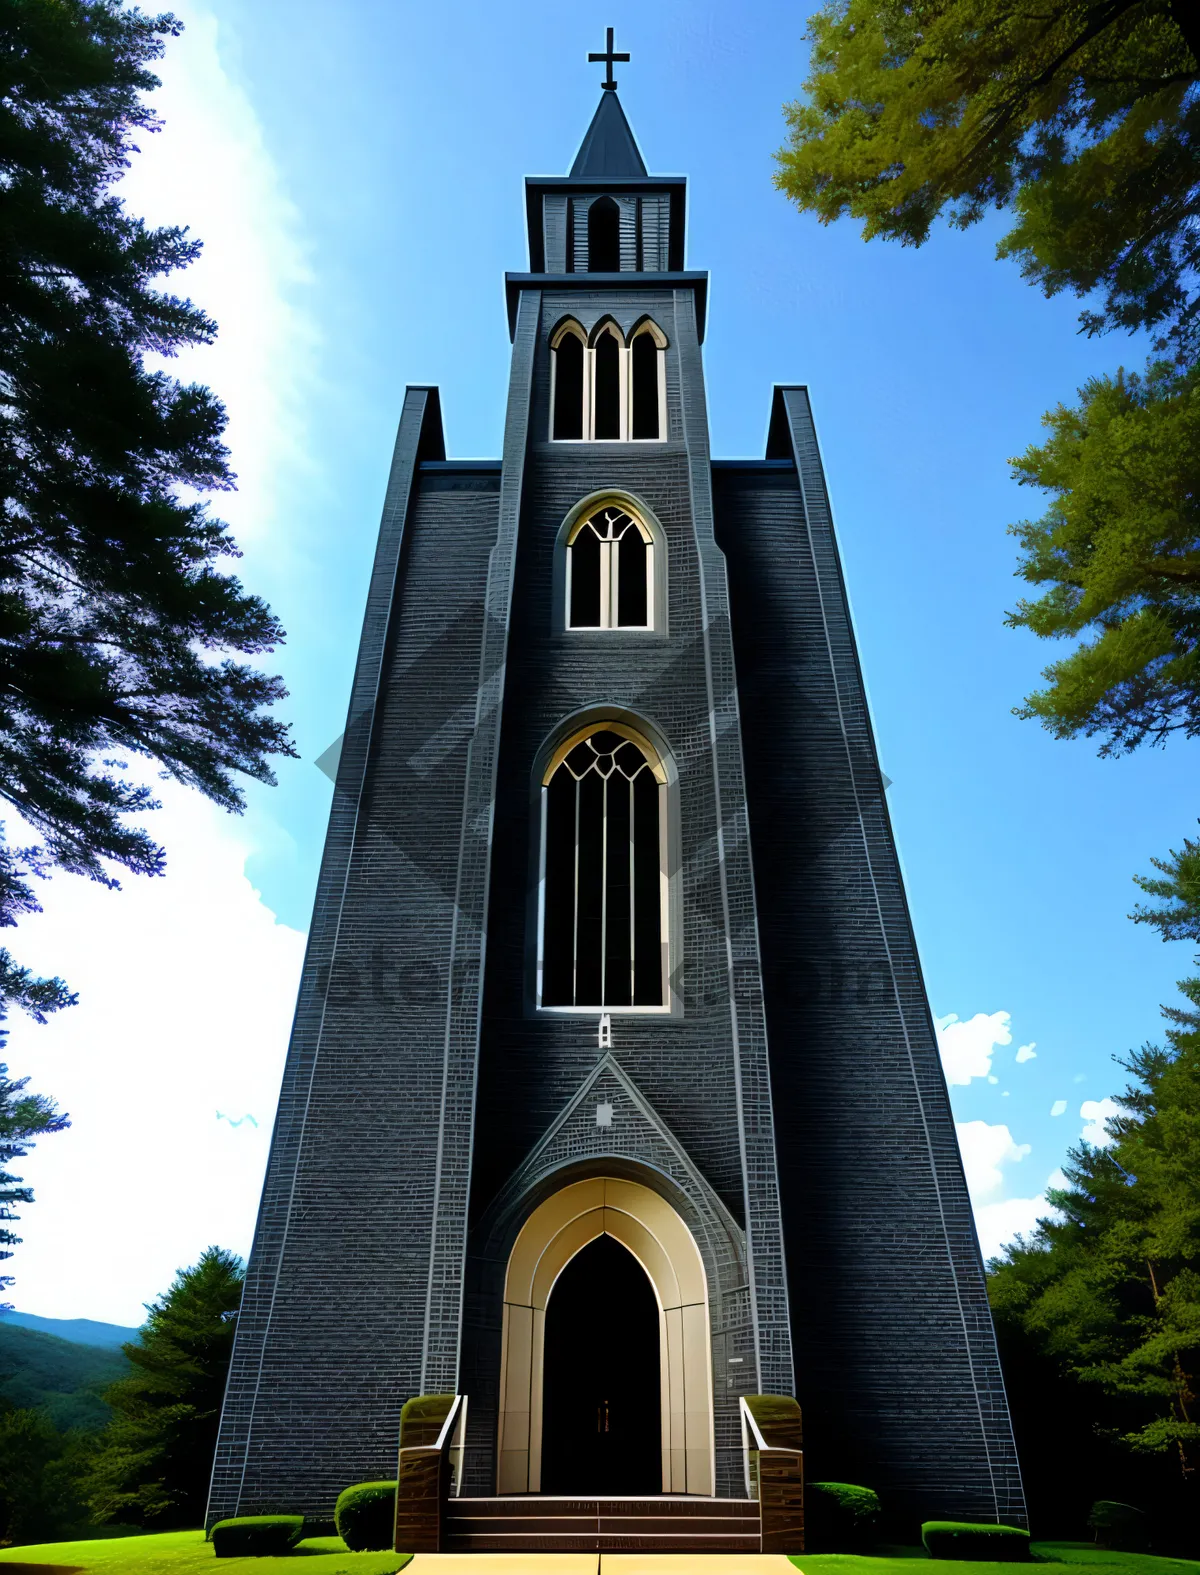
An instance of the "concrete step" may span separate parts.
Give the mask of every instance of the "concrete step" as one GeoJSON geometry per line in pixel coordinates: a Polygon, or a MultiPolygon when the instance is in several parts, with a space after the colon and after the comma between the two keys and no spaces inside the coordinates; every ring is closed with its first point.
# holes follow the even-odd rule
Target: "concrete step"
{"type": "Polygon", "coordinates": [[[518,1495],[501,1497],[451,1500],[446,1507],[446,1549],[459,1553],[516,1550],[533,1553],[631,1552],[756,1553],[761,1542],[758,1506],[754,1501],[672,1496],[631,1499],[518,1495]]]}

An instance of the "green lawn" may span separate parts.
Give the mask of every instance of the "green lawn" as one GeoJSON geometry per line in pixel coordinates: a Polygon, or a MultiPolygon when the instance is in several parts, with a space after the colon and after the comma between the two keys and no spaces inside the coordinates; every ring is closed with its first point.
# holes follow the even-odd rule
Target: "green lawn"
{"type": "MultiPolygon", "coordinates": [[[[886,1557],[828,1554],[795,1556],[791,1561],[807,1575],[1014,1575],[1021,1566],[1010,1563],[938,1560],[929,1559],[919,1547],[889,1549],[886,1557]]],[[[1085,1565],[1099,1575],[1180,1575],[1200,1575],[1200,1562],[1145,1554],[1123,1553],[1097,1548],[1093,1544],[1034,1542],[1031,1549],[1038,1564],[1085,1565]]]]}
{"type": "MultiPolygon", "coordinates": [[[[200,1530],[10,1548],[0,1551],[0,1570],[9,1575],[118,1575],[126,1569],[137,1575],[196,1575],[201,1569],[216,1572],[254,1571],[258,1575],[394,1575],[406,1565],[410,1555],[347,1552],[338,1537],[308,1539],[289,1555],[273,1558],[216,1559],[200,1530]]],[[[792,1561],[807,1575],[1017,1575],[1012,1563],[929,1560],[919,1548],[893,1548],[883,1556],[835,1555],[797,1555],[792,1561]]],[[[1094,1575],[1200,1575],[1200,1561],[1112,1552],[1087,1544],[1034,1542],[1033,1552],[1038,1564],[1086,1565],[1094,1575]]]]}
{"type": "Polygon", "coordinates": [[[15,1547],[0,1551],[0,1570],[27,1575],[118,1575],[126,1569],[141,1575],[193,1575],[200,1570],[226,1573],[255,1571],[255,1575],[377,1575],[395,1575],[412,1556],[374,1552],[350,1553],[338,1537],[306,1539],[288,1556],[216,1559],[201,1530],[168,1533],[15,1547]]]}

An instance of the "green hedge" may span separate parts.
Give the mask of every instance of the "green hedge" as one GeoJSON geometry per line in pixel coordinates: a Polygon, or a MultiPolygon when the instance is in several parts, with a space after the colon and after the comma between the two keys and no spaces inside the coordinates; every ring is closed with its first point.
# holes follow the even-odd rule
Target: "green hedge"
{"type": "Polygon", "coordinates": [[[922,1542],[930,1557],[963,1560],[978,1560],[1004,1562],[1021,1562],[1029,1560],[1029,1532],[998,1524],[930,1521],[922,1525],[922,1542]]]}
{"type": "Polygon", "coordinates": [[[356,1484],[343,1491],[338,1498],[335,1510],[337,1531],[350,1551],[390,1551],[394,1545],[397,1482],[393,1480],[356,1484]]]}
{"type": "Polygon", "coordinates": [[[807,1484],[805,1488],[805,1542],[810,1552],[858,1552],[873,1540],[881,1513],[880,1501],[874,1490],[857,1485],[833,1482],[807,1484]]]}
{"type": "Polygon", "coordinates": [[[276,1556],[288,1553],[301,1539],[304,1533],[304,1517],[297,1515],[264,1515],[226,1519],[215,1524],[210,1534],[216,1557],[276,1556]]]}
{"type": "Polygon", "coordinates": [[[400,1448],[435,1445],[455,1398],[454,1394],[434,1394],[410,1398],[402,1407],[400,1423],[400,1448]]]}
{"type": "Polygon", "coordinates": [[[1142,1551],[1149,1543],[1147,1516],[1139,1508],[1122,1502],[1102,1500],[1093,1505],[1086,1524],[1096,1533],[1096,1541],[1111,1549],[1122,1551],[1142,1551]]]}

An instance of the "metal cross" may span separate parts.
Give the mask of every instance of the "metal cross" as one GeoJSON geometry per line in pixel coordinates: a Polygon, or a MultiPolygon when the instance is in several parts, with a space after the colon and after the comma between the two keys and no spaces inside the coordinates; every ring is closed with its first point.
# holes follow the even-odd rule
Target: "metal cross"
{"type": "Polygon", "coordinates": [[[602,62],[606,64],[607,76],[601,86],[606,90],[615,90],[617,86],[617,81],[612,75],[612,67],[614,62],[628,62],[631,54],[614,52],[614,31],[613,27],[608,27],[606,51],[602,53],[598,52],[589,53],[588,57],[589,63],[602,62]]]}

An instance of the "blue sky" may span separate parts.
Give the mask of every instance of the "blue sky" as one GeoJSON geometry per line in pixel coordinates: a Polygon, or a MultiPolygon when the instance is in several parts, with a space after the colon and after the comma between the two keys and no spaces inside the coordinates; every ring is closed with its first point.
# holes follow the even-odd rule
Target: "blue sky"
{"type": "Polygon", "coordinates": [[[79,1008],[45,1029],[15,1024],[9,1062],[59,1097],[77,1123],[25,1162],[39,1199],[26,1213],[12,1299],[30,1312],[126,1321],[212,1239],[247,1248],[330,794],[313,761],[341,731],[385,477],[405,382],[439,383],[451,455],[498,454],[509,356],[501,275],[526,265],[522,177],[565,171],[596,104],[601,71],[585,62],[610,23],[634,60],[617,69],[622,100],[652,172],[689,175],[688,265],[713,271],[706,367],[715,455],[761,455],[773,382],[807,381],[812,391],[893,813],[934,1012],[953,1024],[944,1045],[983,1237],[991,1245],[1035,1216],[1043,1186],[1086,1124],[1080,1108],[1122,1086],[1111,1056],[1159,1033],[1158,1010],[1191,957],[1127,921],[1135,873],[1194,828],[1194,745],[1101,762],[1089,743],[1062,744],[1010,713],[1055,652],[1002,626],[1019,589],[1006,524],[1042,506],[1010,480],[1005,459],[1038,438],[1040,414],[1094,373],[1143,359],[1139,343],[1080,338],[1074,300],[1046,300],[993,255],[1002,220],[936,236],[920,251],[862,241],[850,222],[823,229],[772,189],[772,157],[805,71],[804,6],[614,3],[603,13],[546,4],[186,0],[159,96],[168,129],[148,142],[126,183],[131,204],[157,220],[190,223],[207,250],[185,287],[221,321],[221,342],[182,366],[227,398],[240,494],[224,509],[247,553],[238,572],[280,612],[290,636],[278,658],[300,755],[236,822],[172,793],[158,821],[172,861],[168,879],[106,895],[61,876],[17,941],[30,963],[64,972],[82,989],[79,1008]],[[98,1176],[121,1194],[122,1231],[100,1235],[89,1212],[98,1176]]]}

